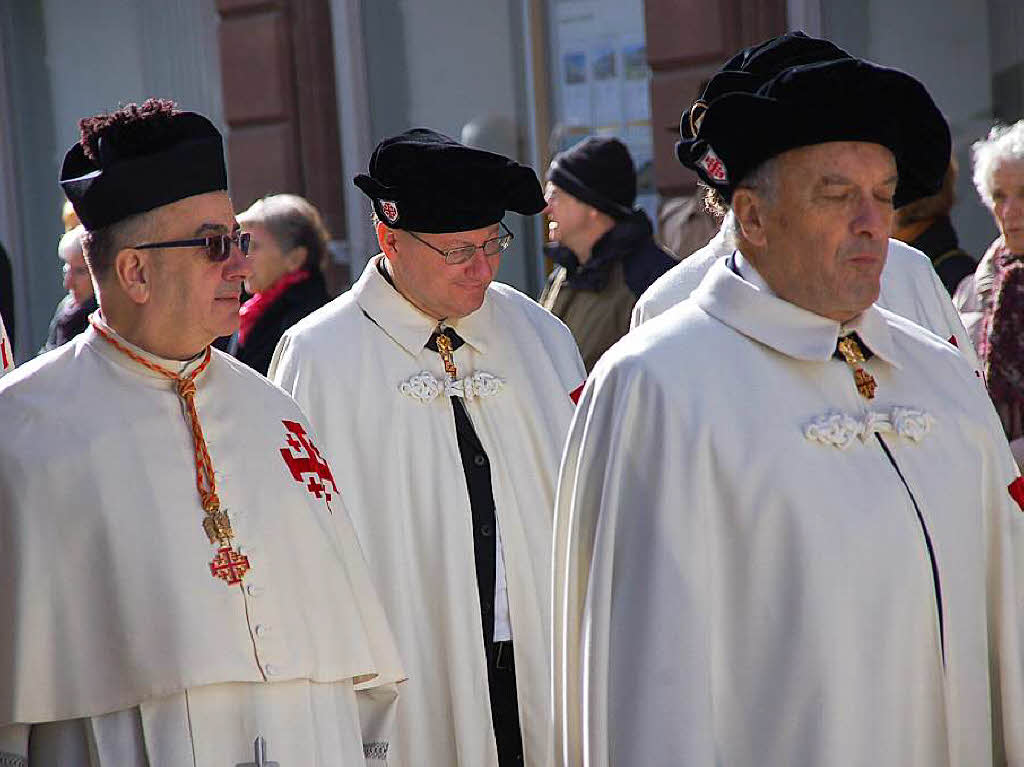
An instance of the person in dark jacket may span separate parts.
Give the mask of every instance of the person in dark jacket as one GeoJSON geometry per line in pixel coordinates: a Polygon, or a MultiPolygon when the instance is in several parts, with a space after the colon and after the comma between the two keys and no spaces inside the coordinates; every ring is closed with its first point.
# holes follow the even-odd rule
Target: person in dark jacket
{"type": "Polygon", "coordinates": [[[98,307],[91,275],[84,257],[83,246],[84,227],[79,224],[66,232],[61,238],[58,245],[58,254],[63,264],[63,285],[68,292],[58,304],[50,324],[46,341],[38,353],[42,354],[62,346],[84,331],[88,326],[88,318],[98,307]]]}
{"type": "Polygon", "coordinates": [[[277,343],[288,328],[327,302],[328,298],[322,267],[328,256],[327,244],[329,236],[318,210],[304,198],[289,193],[264,196],[238,216],[239,224],[251,234],[249,254],[253,275],[245,280],[245,289],[253,296],[240,308],[240,327],[229,343],[229,353],[255,370],[266,376],[277,343]]]}
{"type": "Polygon", "coordinates": [[[651,222],[643,209],[634,208],[637,184],[634,165],[626,145],[614,138],[590,137],[555,157],[549,170],[545,193],[551,242],[545,252],[556,264],[539,302],[567,325],[574,334],[588,373],[603,353],[628,331],[634,303],[652,282],[676,263],[674,257],[654,240],[651,222]]]}
{"type": "Polygon", "coordinates": [[[974,273],[978,263],[968,253],[959,247],[958,238],[950,217],[955,200],[954,192],[958,171],[956,160],[952,157],[940,190],[936,194],[916,200],[896,210],[894,237],[923,252],[931,259],[933,267],[951,296],[963,278],[974,273]]]}

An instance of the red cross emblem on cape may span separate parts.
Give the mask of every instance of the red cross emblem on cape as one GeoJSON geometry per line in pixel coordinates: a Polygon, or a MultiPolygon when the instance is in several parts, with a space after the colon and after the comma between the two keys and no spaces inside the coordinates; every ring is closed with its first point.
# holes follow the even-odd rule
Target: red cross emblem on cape
{"type": "Polygon", "coordinates": [[[1024,512],[1024,477],[1019,476],[1008,485],[1008,491],[1010,495],[1017,504],[1020,509],[1024,512]]]}
{"type": "Polygon", "coordinates": [[[330,468],[308,436],[301,423],[285,420],[281,420],[287,431],[287,448],[283,448],[279,451],[293,478],[301,484],[305,485],[306,489],[318,499],[323,498],[330,511],[330,502],[338,490],[330,468]]]}

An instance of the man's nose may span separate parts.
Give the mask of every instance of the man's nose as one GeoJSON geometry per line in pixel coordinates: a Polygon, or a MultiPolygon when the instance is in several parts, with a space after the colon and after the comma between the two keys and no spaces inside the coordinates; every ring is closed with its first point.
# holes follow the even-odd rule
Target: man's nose
{"type": "Polygon", "coordinates": [[[891,231],[894,215],[892,204],[883,202],[870,195],[863,199],[854,224],[857,234],[865,234],[877,239],[885,239],[889,237],[891,231]]]}
{"type": "Polygon", "coordinates": [[[489,280],[493,278],[495,269],[494,264],[498,259],[486,256],[481,250],[477,250],[471,259],[468,264],[468,275],[481,281],[489,280]]]}
{"type": "Polygon", "coordinates": [[[244,279],[252,275],[253,271],[252,263],[250,258],[242,253],[241,249],[234,243],[231,246],[230,256],[224,262],[223,276],[225,280],[244,279]]]}

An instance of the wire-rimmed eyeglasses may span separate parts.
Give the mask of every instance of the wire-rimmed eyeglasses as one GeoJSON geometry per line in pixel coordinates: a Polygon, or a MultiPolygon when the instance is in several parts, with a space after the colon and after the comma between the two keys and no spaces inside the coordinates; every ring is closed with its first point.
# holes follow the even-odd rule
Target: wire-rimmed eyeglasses
{"type": "Polygon", "coordinates": [[[410,231],[406,230],[408,234],[421,243],[443,256],[447,265],[458,265],[469,261],[478,249],[483,251],[485,256],[492,257],[497,255],[507,249],[514,238],[513,233],[509,231],[502,221],[498,224],[505,233],[493,238],[489,239],[478,246],[471,245],[445,250],[441,250],[410,231]]]}
{"type": "Polygon", "coordinates": [[[199,238],[140,244],[131,247],[137,249],[179,248],[190,247],[204,247],[209,260],[213,262],[221,262],[226,260],[230,255],[232,244],[239,248],[243,255],[247,255],[251,236],[249,232],[236,231],[230,234],[223,234],[199,238]]]}

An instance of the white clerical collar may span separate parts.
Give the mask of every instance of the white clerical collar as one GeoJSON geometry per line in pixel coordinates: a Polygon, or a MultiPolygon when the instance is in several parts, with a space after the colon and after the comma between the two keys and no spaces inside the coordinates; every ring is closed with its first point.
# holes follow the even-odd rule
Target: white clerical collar
{"type": "MultiPolygon", "coordinates": [[[[397,291],[380,273],[377,267],[377,260],[385,257],[379,254],[370,260],[359,279],[352,287],[353,296],[362,310],[395,341],[414,356],[423,351],[439,322],[422,312],[397,291]]],[[[462,339],[480,353],[486,353],[486,330],[491,312],[490,303],[486,295],[481,309],[466,317],[444,322],[445,326],[452,327],[462,339]]]]}
{"type": "Polygon", "coordinates": [[[775,295],[773,291],[768,284],[752,264],[745,258],[741,252],[737,249],[733,254],[734,265],[739,275],[747,282],[761,291],[765,292],[770,295],[775,295]]]}
{"type": "Polygon", "coordinates": [[[839,337],[856,332],[864,344],[878,357],[898,369],[900,365],[887,321],[881,311],[874,304],[852,320],[842,323],[820,316],[779,298],[770,292],[759,288],[736,273],[730,265],[730,257],[716,260],[692,297],[704,311],[743,334],[788,356],[805,361],[826,361],[833,357],[839,337]]]}
{"type": "MultiPolygon", "coordinates": [[[[168,379],[138,363],[120,351],[98,334],[91,324],[83,333],[83,343],[107,359],[124,368],[160,383],[164,386],[168,385],[168,379]]],[[[204,358],[204,352],[186,361],[167,359],[153,354],[127,341],[104,321],[98,309],[92,316],[101,327],[120,343],[144,359],[180,376],[187,376],[201,364],[204,358]]]]}

